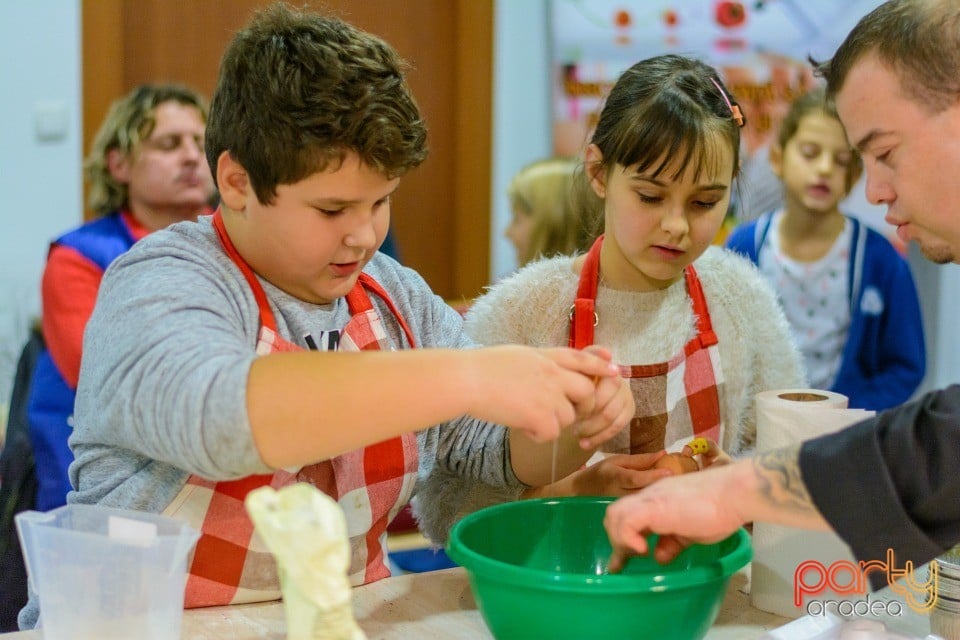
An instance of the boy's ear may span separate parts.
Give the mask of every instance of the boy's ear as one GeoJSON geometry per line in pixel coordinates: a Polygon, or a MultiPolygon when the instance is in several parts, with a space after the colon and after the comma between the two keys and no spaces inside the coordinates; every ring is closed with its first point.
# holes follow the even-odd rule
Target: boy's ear
{"type": "Polygon", "coordinates": [[[783,149],[778,144],[774,144],[770,147],[768,155],[769,165],[772,171],[778,178],[783,179],[782,171],[783,161],[783,149]]]}
{"type": "Polygon", "coordinates": [[[232,211],[244,211],[247,200],[252,194],[247,173],[243,166],[230,155],[229,151],[223,151],[218,158],[217,165],[217,183],[221,201],[232,211]]]}
{"type": "Polygon", "coordinates": [[[106,157],[106,167],[112,178],[122,184],[128,184],[130,180],[131,164],[129,158],[118,149],[114,148],[108,151],[106,157]]]}
{"type": "Polygon", "coordinates": [[[585,151],[584,162],[584,168],[589,184],[596,195],[601,198],[605,198],[606,182],[606,174],[603,163],[603,155],[600,149],[594,144],[589,144],[585,151]]]}

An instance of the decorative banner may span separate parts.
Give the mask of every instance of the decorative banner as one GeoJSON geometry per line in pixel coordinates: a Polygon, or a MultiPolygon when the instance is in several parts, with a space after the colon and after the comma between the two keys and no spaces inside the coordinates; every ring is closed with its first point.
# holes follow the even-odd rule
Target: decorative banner
{"type": "Polygon", "coordinates": [[[601,108],[603,98],[621,72],[640,59],[668,52],[697,57],[716,67],[746,113],[748,123],[744,131],[745,152],[749,155],[767,146],[790,102],[815,84],[808,56],[828,58],[858,19],[880,3],[876,0],[852,0],[841,4],[833,0],[776,0],[745,2],[722,0],[551,0],[552,55],[554,63],[554,152],[559,155],[577,155],[581,151],[601,108]]]}
{"type": "MultiPolygon", "coordinates": [[[[588,140],[608,90],[623,71],[641,59],[668,52],[696,57],[714,66],[740,104],[748,121],[742,135],[740,187],[717,242],[721,242],[737,221],[748,220],[782,205],[782,185],[769,168],[768,149],[792,100],[817,84],[808,57],[828,59],[860,18],[878,5],[880,0],[757,0],[749,2],[708,0],[549,0],[553,73],[553,153],[563,156],[579,156],[588,140]]],[[[891,237],[891,228],[882,221],[883,212],[865,201],[861,181],[841,207],[891,237]]]]}

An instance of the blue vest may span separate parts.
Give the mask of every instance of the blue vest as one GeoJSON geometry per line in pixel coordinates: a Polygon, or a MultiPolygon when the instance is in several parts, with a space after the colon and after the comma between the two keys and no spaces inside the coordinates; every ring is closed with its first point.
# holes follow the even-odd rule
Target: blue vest
{"type": "MultiPolygon", "coordinates": [[[[62,506],[71,487],[67,469],[74,458],[67,443],[72,431],[72,416],[76,392],[68,385],[51,358],[48,350],[44,349],[39,355],[33,372],[27,408],[30,441],[32,446],[38,483],[36,509],[42,511],[62,506]]],[[[103,271],[118,257],[130,249],[136,240],[117,212],[80,226],[57,239],[53,244],[72,248],[93,262],[103,271]]]]}

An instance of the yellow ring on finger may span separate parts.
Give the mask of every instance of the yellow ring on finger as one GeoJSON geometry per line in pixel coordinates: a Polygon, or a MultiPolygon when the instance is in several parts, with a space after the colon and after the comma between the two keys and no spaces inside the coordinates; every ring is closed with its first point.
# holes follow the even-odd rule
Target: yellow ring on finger
{"type": "Polygon", "coordinates": [[[697,437],[690,441],[687,445],[691,450],[694,455],[707,453],[709,449],[709,445],[707,440],[702,437],[697,437]]]}

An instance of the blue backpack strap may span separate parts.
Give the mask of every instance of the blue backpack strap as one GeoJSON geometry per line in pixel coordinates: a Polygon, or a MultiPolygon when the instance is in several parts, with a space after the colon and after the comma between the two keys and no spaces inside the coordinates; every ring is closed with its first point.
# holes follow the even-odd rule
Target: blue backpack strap
{"type": "Polygon", "coordinates": [[[868,233],[859,220],[850,216],[846,216],[852,224],[852,235],[850,251],[850,265],[848,277],[848,291],[851,313],[855,312],[856,301],[859,297],[863,274],[863,265],[865,257],[865,249],[868,233]]]}
{"type": "Polygon", "coordinates": [[[755,230],[755,240],[751,257],[755,264],[759,264],[759,254],[761,249],[765,242],[771,226],[774,212],[771,211],[761,215],[758,219],[755,230]]]}

